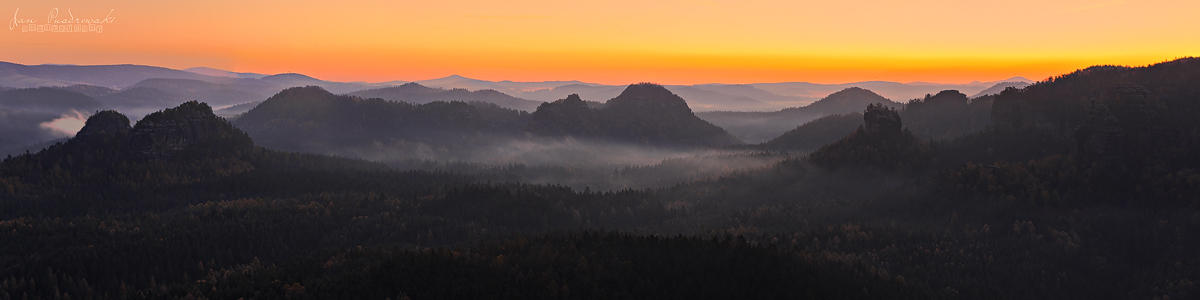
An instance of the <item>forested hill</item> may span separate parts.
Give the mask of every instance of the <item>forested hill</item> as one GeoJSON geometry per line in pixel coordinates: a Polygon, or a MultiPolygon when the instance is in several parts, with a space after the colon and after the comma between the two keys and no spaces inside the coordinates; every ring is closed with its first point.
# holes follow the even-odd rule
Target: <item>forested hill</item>
{"type": "Polygon", "coordinates": [[[722,129],[695,116],[684,100],[663,87],[655,84],[642,83],[629,86],[619,95],[598,108],[591,108],[575,94],[559,100],[541,105],[532,117],[530,131],[541,135],[589,137],[651,145],[694,146],[728,146],[742,143],[722,129]]]}
{"type": "Polygon", "coordinates": [[[515,184],[475,184],[459,176],[424,172],[399,172],[371,163],[318,156],[283,153],[259,148],[243,133],[215,115],[204,103],[191,102],[149,115],[131,127],[127,117],[112,111],[97,112],[74,138],[38,153],[7,158],[0,165],[0,241],[0,297],[176,298],[198,296],[218,298],[260,296],[313,297],[503,295],[516,298],[590,298],[617,295],[659,295],[663,298],[690,298],[695,295],[747,295],[859,299],[881,294],[902,298],[926,298],[930,292],[856,266],[824,258],[812,259],[738,239],[663,238],[609,234],[542,238],[531,244],[524,237],[553,231],[592,228],[630,231],[661,226],[670,217],[663,202],[644,190],[607,193],[576,192],[562,187],[515,184]],[[713,272],[713,276],[695,277],[686,285],[647,287],[645,282],[677,282],[684,273],[713,272]],[[513,244],[492,244],[471,248],[428,248],[466,245],[514,235],[513,244]],[[472,281],[467,292],[445,289],[462,280],[472,281]],[[567,278],[583,267],[594,278],[567,278]],[[460,250],[479,255],[462,256],[460,250]]]}
{"type": "MultiPolygon", "coordinates": [[[[983,132],[991,125],[991,108],[994,96],[987,96],[969,100],[962,92],[947,90],[933,95],[927,95],[921,99],[915,99],[897,109],[899,115],[904,121],[904,128],[917,138],[922,140],[943,142],[983,132]]],[[[790,151],[814,151],[850,133],[863,124],[861,114],[854,113],[824,117],[801,125],[763,144],[767,149],[790,151]]],[[[880,107],[890,107],[884,103],[880,107]]]]}
{"type": "Polygon", "coordinates": [[[496,139],[508,139],[519,135],[528,117],[525,113],[484,103],[440,102],[417,104],[335,95],[315,86],[285,89],[235,120],[235,125],[250,134],[259,144],[269,148],[302,152],[343,154],[350,149],[368,149],[379,145],[401,149],[410,149],[422,145],[467,148],[489,143],[496,139]]]}
{"type": "Polygon", "coordinates": [[[720,128],[696,118],[683,100],[660,86],[649,84],[632,85],[620,96],[597,108],[593,108],[582,101],[561,101],[543,104],[532,114],[477,102],[434,102],[419,104],[334,95],[318,87],[290,88],[275,95],[235,120],[235,125],[249,133],[259,144],[269,148],[317,153],[350,155],[360,157],[384,156],[388,153],[427,153],[431,156],[463,158],[471,151],[537,136],[555,138],[570,136],[575,138],[625,144],[672,147],[718,147],[740,143],[720,128]]]}
{"type": "MultiPolygon", "coordinates": [[[[290,154],[261,149],[244,133],[213,113],[207,104],[188,101],[180,106],[152,113],[131,126],[128,118],[114,111],[102,111],[91,116],[75,137],[36,153],[6,158],[0,166],[0,206],[4,207],[4,216],[17,216],[32,213],[48,215],[114,211],[134,211],[166,208],[241,194],[269,193],[274,194],[303,192],[304,188],[294,189],[271,189],[271,185],[286,180],[305,181],[305,176],[293,178],[276,178],[266,174],[284,174],[315,175],[307,172],[313,169],[332,170],[386,170],[383,166],[359,161],[307,155],[290,154]]],[[[338,185],[338,178],[321,178],[328,184],[338,185]]],[[[426,176],[451,181],[450,177],[426,176]]],[[[307,180],[315,180],[321,176],[309,176],[307,180]]]]}

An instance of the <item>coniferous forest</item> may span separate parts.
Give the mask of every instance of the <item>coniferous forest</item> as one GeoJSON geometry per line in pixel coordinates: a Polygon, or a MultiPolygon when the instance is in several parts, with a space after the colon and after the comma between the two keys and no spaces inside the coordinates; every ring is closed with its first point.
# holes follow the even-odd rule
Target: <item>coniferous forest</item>
{"type": "Polygon", "coordinates": [[[974,99],[949,90],[904,103],[858,102],[859,109],[844,114],[829,112],[761,144],[747,143],[693,114],[683,99],[657,84],[634,84],[608,103],[583,101],[576,95],[540,105],[532,114],[481,102],[434,102],[419,104],[335,94],[315,86],[283,90],[245,113],[221,118],[206,102],[190,101],[136,119],[112,110],[95,112],[74,136],[39,150],[8,155],[0,165],[0,299],[186,298],[407,299],[994,299],[1070,298],[1185,299],[1200,297],[1200,113],[1200,59],[1185,58],[1143,67],[1096,66],[974,99]],[[545,160],[474,161],[481,153],[519,146],[545,160]],[[604,161],[605,151],[626,158],[636,149],[673,155],[629,163],[604,161]],[[403,149],[405,155],[363,154],[379,149],[403,149]]]}

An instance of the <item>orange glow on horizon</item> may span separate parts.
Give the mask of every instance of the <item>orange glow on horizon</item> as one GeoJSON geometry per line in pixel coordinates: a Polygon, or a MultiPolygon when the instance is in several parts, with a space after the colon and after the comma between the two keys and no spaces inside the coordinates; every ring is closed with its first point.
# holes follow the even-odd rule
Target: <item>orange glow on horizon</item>
{"type": "Polygon", "coordinates": [[[1097,64],[1143,65],[1185,56],[1200,55],[1200,39],[1194,38],[1200,19],[1193,16],[1200,8],[1198,1],[1007,1],[860,1],[856,3],[783,1],[692,1],[568,3],[558,1],[468,2],[431,1],[398,3],[387,1],[332,2],[302,1],[213,1],[193,3],[158,1],[16,1],[0,6],[6,20],[30,18],[43,24],[53,7],[81,17],[101,16],[113,10],[117,22],[106,25],[104,33],[67,33],[4,31],[0,36],[5,45],[0,60],[26,64],[141,64],[180,68],[204,66],[240,72],[274,73],[295,72],[334,81],[411,81],[457,74],[478,79],[523,81],[568,80],[613,84],[647,81],[669,84],[807,81],[833,83],[874,80],[944,82],[948,83],[1005,79],[1016,75],[1038,80],[1097,64]]]}

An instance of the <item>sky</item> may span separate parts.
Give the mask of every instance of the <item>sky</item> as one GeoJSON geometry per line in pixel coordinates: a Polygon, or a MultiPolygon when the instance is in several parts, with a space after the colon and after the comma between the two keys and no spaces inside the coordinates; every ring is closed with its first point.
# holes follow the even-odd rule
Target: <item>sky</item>
{"type": "Polygon", "coordinates": [[[243,72],[274,73],[297,72],[328,80],[361,81],[421,80],[456,74],[479,79],[524,81],[571,80],[613,84],[652,82],[667,84],[775,82],[799,81],[834,83],[874,80],[958,83],[999,80],[1019,75],[1036,80],[1097,64],[1144,65],[1200,53],[1200,1],[1121,0],[899,1],[586,1],[303,1],[107,1],[5,0],[0,7],[8,25],[0,33],[0,60],[24,64],[142,64],[178,68],[204,66],[243,72]],[[27,24],[47,24],[56,8],[61,22],[68,13],[78,19],[105,20],[102,32],[22,32],[27,24]]]}

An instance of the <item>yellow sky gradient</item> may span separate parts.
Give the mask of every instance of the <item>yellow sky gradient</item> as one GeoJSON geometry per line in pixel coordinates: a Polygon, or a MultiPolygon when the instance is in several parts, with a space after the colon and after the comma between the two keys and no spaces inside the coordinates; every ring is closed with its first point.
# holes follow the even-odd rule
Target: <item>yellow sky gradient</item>
{"type": "Polygon", "coordinates": [[[267,73],[298,72],[329,80],[356,81],[418,80],[457,74],[480,79],[525,81],[570,80],[618,84],[642,81],[676,84],[720,82],[727,83],[800,81],[832,83],[871,80],[953,82],[1004,79],[1015,75],[1039,79],[1096,64],[1142,65],[1200,53],[1200,1],[1024,1],[593,1],[244,1],[15,1],[0,3],[6,24],[16,15],[43,23],[52,7],[83,17],[100,17],[112,10],[118,20],[102,33],[36,33],[5,29],[0,35],[0,60],[26,64],[144,64],[180,68],[207,66],[237,71],[267,73]]]}

